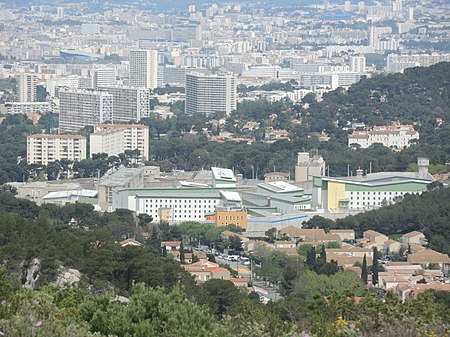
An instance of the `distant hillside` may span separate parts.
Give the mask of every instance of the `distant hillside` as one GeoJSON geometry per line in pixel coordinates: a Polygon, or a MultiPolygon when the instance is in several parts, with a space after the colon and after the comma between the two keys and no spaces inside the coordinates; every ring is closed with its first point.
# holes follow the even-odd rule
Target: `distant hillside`
{"type": "Polygon", "coordinates": [[[416,123],[420,132],[429,133],[429,126],[437,126],[436,118],[443,118],[447,125],[450,115],[450,63],[444,62],[428,67],[419,67],[406,69],[404,74],[397,73],[375,75],[369,79],[364,79],[350,87],[347,91],[339,89],[324,95],[322,102],[312,104],[309,110],[310,115],[307,121],[311,121],[315,131],[320,131],[324,128],[331,132],[336,131],[326,122],[338,120],[342,126],[348,121],[356,119],[370,125],[384,125],[397,120],[406,123],[416,123]]]}

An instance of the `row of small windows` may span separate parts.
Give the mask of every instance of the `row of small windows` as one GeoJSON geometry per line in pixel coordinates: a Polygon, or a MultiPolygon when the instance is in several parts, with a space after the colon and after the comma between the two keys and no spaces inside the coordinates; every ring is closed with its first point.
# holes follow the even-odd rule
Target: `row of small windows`
{"type": "MultiPolygon", "coordinates": [[[[163,203],[161,202],[168,203],[198,203],[202,203],[202,200],[193,199],[195,200],[190,199],[186,199],[182,200],[178,199],[154,199],[146,199],[145,201],[148,205],[148,203],[152,203],[153,201],[163,203]]],[[[218,201],[216,200],[203,200],[203,203],[207,203],[211,204],[212,202],[216,203],[218,201]]]]}
{"type": "MultiPolygon", "coordinates": [[[[212,208],[211,205],[198,205],[198,208],[210,209],[212,208]]],[[[170,205],[170,207],[177,208],[184,208],[187,206],[185,205],[181,205],[173,204],[175,205],[170,205]]],[[[152,205],[154,204],[146,204],[146,207],[153,207],[158,208],[158,205],[159,204],[152,205]]],[[[168,207],[168,205],[166,204],[161,204],[159,207],[168,207]]],[[[188,207],[191,208],[197,208],[197,205],[192,205],[188,207]]]]}
{"type": "Polygon", "coordinates": [[[381,195],[381,194],[385,195],[389,194],[390,195],[395,195],[407,193],[407,192],[356,192],[350,191],[350,195],[355,195],[353,194],[360,195],[360,193],[363,195],[381,195]]]}
{"type": "MultiPolygon", "coordinates": [[[[225,220],[244,220],[244,216],[225,216],[225,220]]],[[[218,216],[218,220],[221,220],[221,216],[218,216]]]]}
{"type": "MultiPolygon", "coordinates": [[[[183,214],[190,213],[197,213],[197,210],[193,209],[195,210],[189,210],[191,209],[187,210],[185,208],[182,212],[182,210],[176,210],[176,209],[172,211],[175,213],[185,213],[183,214]]],[[[145,212],[148,213],[149,213],[153,212],[152,208],[145,208],[145,212]]],[[[202,213],[202,210],[198,210],[198,213],[202,213]]],[[[156,209],[155,212],[157,211],[156,209]]]]}
{"type": "MultiPolygon", "coordinates": [[[[203,216],[199,214],[200,215],[177,215],[175,214],[173,218],[176,219],[188,219],[193,218],[202,219],[203,217],[203,216]]],[[[155,219],[159,218],[157,217],[159,216],[155,215],[155,219]]]]}

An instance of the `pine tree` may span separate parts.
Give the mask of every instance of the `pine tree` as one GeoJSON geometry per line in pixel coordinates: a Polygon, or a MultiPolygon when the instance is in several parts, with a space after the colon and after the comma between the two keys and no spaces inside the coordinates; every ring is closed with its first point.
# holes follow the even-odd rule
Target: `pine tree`
{"type": "Polygon", "coordinates": [[[374,285],[378,284],[378,273],[379,269],[378,258],[378,251],[376,247],[374,247],[373,250],[373,254],[372,273],[372,284],[374,285]]]}
{"type": "Polygon", "coordinates": [[[368,270],[367,265],[366,254],[364,254],[362,265],[362,270],[361,277],[364,284],[367,285],[368,281],[368,270]]]}

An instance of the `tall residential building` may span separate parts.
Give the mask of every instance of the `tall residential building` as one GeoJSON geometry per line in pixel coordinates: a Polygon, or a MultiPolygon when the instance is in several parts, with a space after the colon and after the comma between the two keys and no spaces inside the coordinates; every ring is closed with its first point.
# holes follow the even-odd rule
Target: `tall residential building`
{"type": "Polygon", "coordinates": [[[108,86],[114,86],[116,83],[116,72],[114,68],[99,68],[94,70],[93,81],[93,87],[94,89],[98,89],[99,87],[108,86]]]}
{"type": "Polygon", "coordinates": [[[27,137],[27,164],[36,164],[47,165],[58,160],[59,161],[64,159],[72,161],[78,161],[86,159],[86,138],[78,135],[64,135],[42,134],[35,134],[27,137]]]}
{"type": "Polygon", "coordinates": [[[64,7],[57,7],[57,18],[61,20],[63,20],[65,16],[64,9],[64,7]]]}
{"type": "Polygon", "coordinates": [[[130,85],[136,87],[141,87],[145,88],[154,89],[157,87],[157,73],[158,69],[157,50],[132,50],[129,57],[130,59],[130,85]]]}
{"type": "Polygon", "coordinates": [[[223,112],[229,115],[232,111],[236,109],[236,103],[237,93],[236,80],[234,75],[225,74],[221,75],[207,75],[198,73],[186,74],[186,91],[185,112],[188,114],[205,114],[209,115],[218,112],[223,112]]]}
{"type": "Polygon", "coordinates": [[[25,73],[19,75],[18,83],[18,87],[19,101],[22,102],[33,102],[37,101],[37,97],[36,84],[37,80],[35,74],[25,73]]]}
{"type": "Polygon", "coordinates": [[[61,133],[68,132],[75,132],[89,125],[93,126],[94,125],[104,123],[113,120],[113,96],[107,92],[84,89],[76,89],[60,88],[58,95],[60,100],[60,116],[59,127],[61,133]]]}
{"type": "Polygon", "coordinates": [[[139,150],[139,155],[134,162],[141,163],[149,159],[149,127],[145,125],[133,124],[99,124],[94,127],[94,133],[90,135],[90,154],[101,153],[107,153],[109,156],[123,153],[128,150],[139,150]]]}
{"type": "Polygon", "coordinates": [[[349,57],[350,68],[350,72],[361,73],[365,72],[366,63],[366,59],[365,56],[361,55],[357,56],[355,55],[353,55],[349,57]]]}
{"type": "Polygon", "coordinates": [[[50,97],[54,97],[58,87],[67,87],[73,89],[77,89],[79,86],[79,76],[75,75],[73,75],[66,77],[62,77],[47,79],[46,82],[45,87],[46,85],[46,90],[48,93],[50,97]]]}
{"type": "Polygon", "coordinates": [[[99,87],[100,92],[101,91],[107,92],[113,96],[113,116],[112,120],[114,123],[121,122],[139,122],[141,118],[149,117],[150,111],[150,103],[151,93],[150,89],[145,88],[127,87],[122,86],[120,87],[114,86],[116,87],[99,87]]]}

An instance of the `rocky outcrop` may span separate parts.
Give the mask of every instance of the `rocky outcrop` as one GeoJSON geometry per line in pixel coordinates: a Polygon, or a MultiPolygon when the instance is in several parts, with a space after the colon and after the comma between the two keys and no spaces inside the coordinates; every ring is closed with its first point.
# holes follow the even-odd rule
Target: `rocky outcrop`
{"type": "Polygon", "coordinates": [[[62,267],[60,267],[55,281],[54,284],[58,286],[75,285],[76,285],[80,282],[81,276],[81,274],[79,270],[62,267]]]}
{"type": "Polygon", "coordinates": [[[24,287],[30,289],[34,289],[37,281],[39,279],[40,273],[41,262],[38,258],[34,258],[29,264],[24,272],[24,287]]]}

